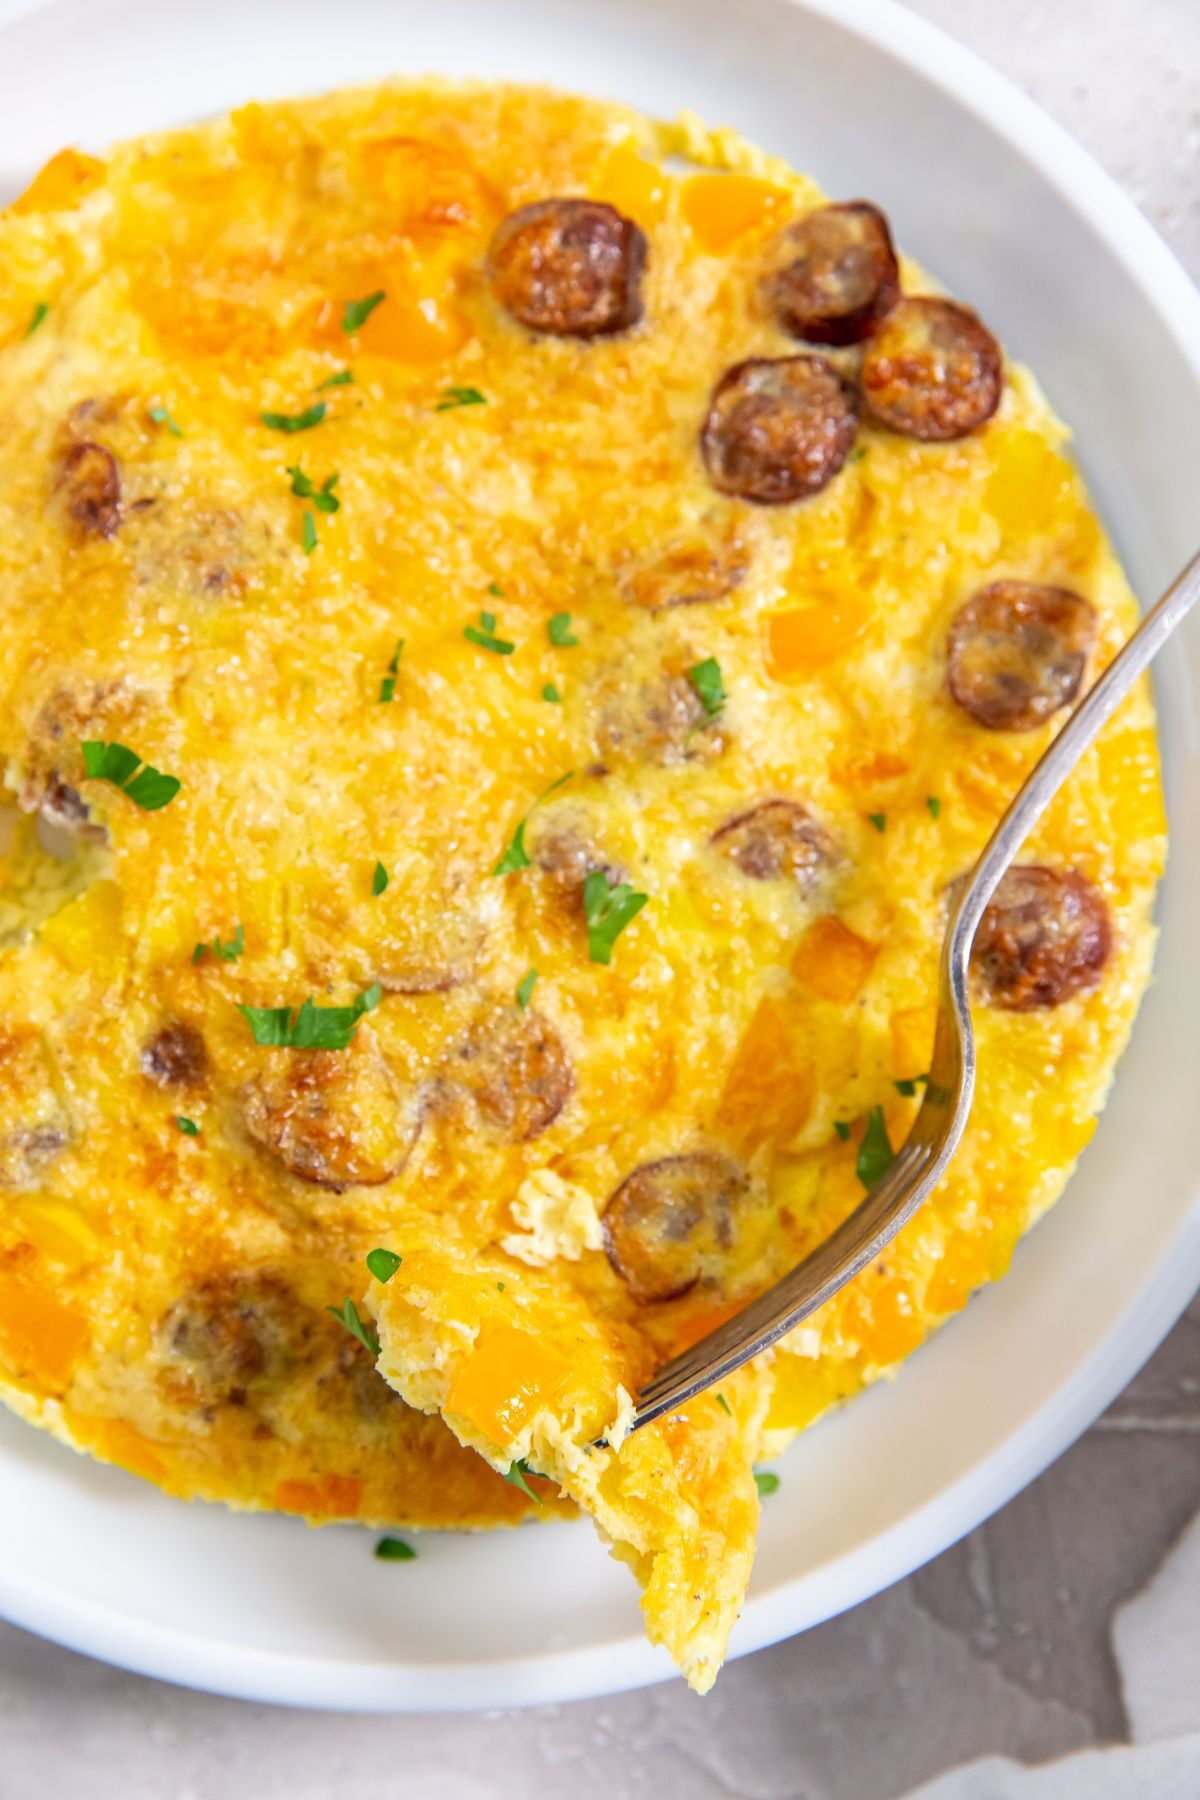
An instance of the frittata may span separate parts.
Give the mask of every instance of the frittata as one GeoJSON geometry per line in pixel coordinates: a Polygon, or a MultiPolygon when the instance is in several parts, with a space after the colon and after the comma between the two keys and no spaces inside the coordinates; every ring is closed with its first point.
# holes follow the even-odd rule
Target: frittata
{"type": "Polygon", "coordinates": [[[0,221],[0,746],[9,799],[0,867],[0,1393],[34,1423],[179,1495],[381,1525],[486,1526],[584,1509],[641,1584],[646,1625],[700,1691],[711,1685],[750,1576],[765,1458],[904,1357],[1007,1263],[1086,1145],[1151,968],[1151,901],[1166,847],[1152,707],[1140,689],[1085,758],[988,909],[975,961],[980,1087],[963,1147],[933,1198],[881,1259],[778,1348],[672,1418],[630,1432],[638,1385],[820,1242],[886,1166],[920,1104],[946,898],[1070,705],[1133,627],[1137,610],[1040,390],[987,328],[988,294],[950,298],[898,251],[877,203],[838,201],[733,135],[540,89],[421,81],[261,107],[91,156],[57,155],[0,221]]]}

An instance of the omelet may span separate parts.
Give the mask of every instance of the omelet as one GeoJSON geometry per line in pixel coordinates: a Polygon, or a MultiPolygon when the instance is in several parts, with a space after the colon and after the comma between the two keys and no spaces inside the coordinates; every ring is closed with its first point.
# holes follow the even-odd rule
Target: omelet
{"type": "Polygon", "coordinates": [[[646,1627],[701,1692],[713,1682],[750,1576],[765,1458],[902,1360],[1005,1266],[1088,1142],[1149,973],[1165,831],[1150,692],[1134,693],[1055,801],[986,914],[974,961],[980,1087],[962,1148],[931,1200],[880,1259],[777,1348],[669,1418],[634,1430],[636,1394],[658,1365],[729,1316],[826,1237],[885,1168],[921,1104],[947,898],[1067,710],[1134,626],[1138,611],[1040,389],[987,328],[988,294],[952,297],[898,251],[873,201],[837,199],[732,134],[536,88],[421,81],[268,106],[118,147],[105,161],[63,151],[0,220],[0,744],[9,801],[0,885],[0,1393],[34,1423],[179,1495],[365,1523],[481,1527],[584,1510],[641,1585],[646,1627]]]}

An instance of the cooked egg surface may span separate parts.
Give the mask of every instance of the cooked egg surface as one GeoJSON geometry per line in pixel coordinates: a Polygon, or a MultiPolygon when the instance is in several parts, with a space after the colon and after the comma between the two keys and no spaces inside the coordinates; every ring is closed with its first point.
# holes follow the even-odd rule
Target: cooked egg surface
{"type": "Polygon", "coordinates": [[[879,1261],[767,1358],[670,1419],[629,1435],[633,1395],[658,1365],[758,1293],[847,1216],[913,1122],[928,1062],[945,900],[1074,699],[1133,627],[1138,613],[1042,395],[976,318],[891,249],[886,219],[866,203],[828,208],[812,183],[732,136],[541,90],[422,83],[260,107],[93,157],[64,152],[0,221],[0,745],[12,807],[0,848],[0,1391],[30,1420],[181,1495],[366,1522],[483,1526],[583,1507],[642,1585],[646,1626],[700,1690],[712,1683],[749,1577],[759,1507],[753,1465],[902,1359],[1007,1261],[1087,1143],[1151,968],[1151,901],[1166,843],[1149,691],[1129,699],[1048,812],[986,920],[976,961],[980,1086],[964,1145],[934,1197],[879,1261]],[[550,1481],[505,1482],[514,1461],[550,1481]]]}

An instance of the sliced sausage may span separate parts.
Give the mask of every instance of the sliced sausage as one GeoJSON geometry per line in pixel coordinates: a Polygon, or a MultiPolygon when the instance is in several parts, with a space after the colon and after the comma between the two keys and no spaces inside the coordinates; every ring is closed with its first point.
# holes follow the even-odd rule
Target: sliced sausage
{"type": "Polygon", "coordinates": [[[986,1002],[1007,1010],[1028,1011],[1052,1008],[1075,995],[1095,989],[1111,952],[1112,934],[1107,905],[1097,890],[1080,874],[1038,865],[1017,865],[1005,873],[981,921],[972,952],[972,969],[986,1002]]]}
{"type": "Polygon", "coordinates": [[[417,996],[446,993],[458,986],[466,977],[466,970],[434,964],[412,964],[394,967],[378,967],[373,974],[385,993],[409,996],[417,996]]]}
{"type": "Polygon", "coordinates": [[[658,681],[631,687],[623,677],[613,680],[599,716],[595,737],[603,764],[647,762],[669,767],[694,757],[710,757],[719,753],[724,743],[720,720],[711,720],[693,686],[683,674],[665,670],[658,681]]]}
{"type": "Polygon", "coordinates": [[[743,1170],[728,1158],[715,1153],[696,1153],[666,1158],[637,1168],[614,1192],[601,1219],[609,1261],[636,1301],[645,1303],[670,1299],[685,1292],[702,1279],[719,1283],[736,1238],[738,1215],[748,1196],[749,1182],[743,1170]]]}
{"type": "Polygon", "coordinates": [[[64,1127],[54,1123],[38,1123],[15,1127],[0,1139],[0,1185],[20,1189],[31,1189],[40,1185],[42,1178],[59,1159],[67,1146],[68,1138],[64,1127]]]}
{"type": "Polygon", "coordinates": [[[863,398],[874,416],[893,430],[924,441],[943,441],[961,438],[985,423],[996,411],[1003,392],[1003,358],[998,342],[972,311],[946,299],[920,297],[901,300],[887,315],[866,347],[860,376],[863,398]]]}
{"type": "Polygon", "coordinates": [[[719,491],[761,505],[786,504],[820,492],[840,470],[854,442],[858,417],[852,391],[825,357],[797,356],[780,359],[753,358],[731,367],[715,386],[701,436],[702,457],[710,480],[719,491]]]}
{"type": "Polygon", "coordinates": [[[271,1052],[269,1066],[246,1089],[243,1100],[245,1122],[251,1137],[300,1180],[337,1192],[356,1185],[378,1186],[400,1174],[409,1158],[420,1125],[415,1099],[401,1094],[366,1025],[345,1051],[271,1052]]]}
{"type": "Polygon", "coordinates": [[[344,1332],[339,1332],[341,1340],[331,1363],[314,1379],[313,1391],[317,1401],[329,1415],[332,1423],[343,1427],[348,1415],[368,1426],[380,1427],[407,1411],[404,1400],[378,1371],[373,1360],[359,1343],[344,1332]]]}
{"type": "Polygon", "coordinates": [[[766,801],[726,822],[710,839],[716,849],[749,877],[761,881],[787,879],[794,881],[802,890],[810,886],[822,870],[834,860],[834,847],[828,833],[805,806],[795,801],[777,799],[766,801]]]}
{"type": "Polygon", "coordinates": [[[611,887],[625,879],[625,872],[617,865],[606,860],[587,837],[583,829],[567,819],[539,830],[532,849],[532,861],[564,896],[573,898],[581,894],[587,877],[594,872],[603,871],[611,887]]]}
{"type": "Polygon", "coordinates": [[[642,317],[641,278],[647,251],[646,239],[638,226],[607,204],[584,199],[552,198],[517,209],[501,222],[488,251],[487,270],[493,295],[519,322],[540,333],[588,338],[627,330],[642,317]]]}
{"type": "Polygon", "coordinates": [[[108,841],[105,828],[93,821],[87,804],[63,776],[63,765],[83,768],[78,746],[82,738],[127,740],[136,730],[136,717],[140,707],[123,681],[58,687],[38,708],[19,759],[24,774],[17,798],[22,811],[41,814],[48,824],[70,835],[101,842],[108,841]]]}
{"type": "Polygon", "coordinates": [[[57,773],[51,773],[34,805],[27,805],[24,793],[21,803],[28,810],[38,810],[49,825],[72,836],[102,838],[106,835],[102,829],[91,823],[89,808],[77,791],[63,780],[57,773]]]}
{"type": "Polygon", "coordinates": [[[207,1053],[203,1038],[196,1028],[184,1022],[176,1021],[164,1027],[144,1046],[141,1056],[142,1073],[157,1085],[166,1088],[191,1088],[203,1082],[207,1069],[207,1053]]]}
{"type": "Polygon", "coordinates": [[[16,1026],[0,1032],[0,1188],[34,1189],[66,1149],[70,1135],[68,1117],[56,1087],[53,1069],[40,1035],[30,1026],[16,1026]]]}
{"type": "Polygon", "coordinates": [[[505,1007],[480,1019],[456,1051],[447,1074],[451,1086],[469,1095],[482,1122],[501,1137],[514,1142],[531,1141],[546,1131],[565,1107],[574,1089],[574,1073],[568,1050],[556,1030],[534,1011],[505,1007]]]}
{"type": "Polygon", "coordinates": [[[761,290],[764,303],[787,332],[809,342],[833,346],[853,344],[868,336],[900,297],[898,265],[887,219],[881,210],[865,200],[819,207],[795,223],[777,240],[776,255],[785,259],[764,278],[761,290]]]}
{"type": "Polygon", "coordinates": [[[116,534],[121,522],[121,483],[117,460],[110,451],[96,442],[84,441],[73,444],[63,459],[57,483],[70,517],[82,535],[110,539],[116,534]]]}
{"type": "Polygon", "coordinates": [[[155,1332],[156,1342],[172,1371],[185,1375],[205,1404],[244,1404],[253,1387],[285,1381],[310,1360],[320,1333],[320,1321],[277,1273],[259,1270],[222,1270],[201,1279],[163,1314],[155,1332]]]}
{"type": "Polygon", "coordinates": [[[950,627],[947,663],[947,684],[953,699],[981,724],[992,729],[1018,731],[1033,730],[1077,696],[1096,634],[1096,613],[1088,601],[1069,589],[1004,579],[983,588],[956,613],[950,627]]]}
{"type": "Polygon", "coordinates": [[[651,613],[675,607],[712,603],[728,597],[741,583],[751,564],[746,548],[737,539],[720,542],[698,538],[671,544],[653,559],[636,564],[620,574],[620,585],[625,599],[651,613]]]}

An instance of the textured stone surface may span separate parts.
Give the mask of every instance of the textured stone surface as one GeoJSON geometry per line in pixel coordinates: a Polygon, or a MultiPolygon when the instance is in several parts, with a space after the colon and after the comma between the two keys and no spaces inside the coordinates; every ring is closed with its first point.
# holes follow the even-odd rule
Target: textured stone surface
{"type": "MultiPolygon", "coordinates": [[[[1108,1414],[1043,1477],[980,1530],[896,1588],[808,1634],[729,1667],[705,1703],[676,1685],[592,1703],[465,1719],[380,1719],[285,1713],[179,1691],[110,1670],[0,1625],[0,1800],[52,1793],[65,1800],[218,1800],[251,1793],[259,1800],[315,1800],[350,1792],[359,1800],[496,1800],[520,1793],[606,1800],[892,1800],[958,1762],[992,1752],[1032,1762],[1127,1737],[1129,1721],[1110,1630],[1115,1610],[1151,1582],[1165,1554],[1200,1506],[1200,1301],[1108,1414]]],[[[1033,94],[1110,168],[1200,277],[1200,0],[916,0],[915,9],[956,33],[1033,94]]],[[[1172,1610],[1196,1633],[1184,1653],[1200,1659],[1198,1613],[1172,1601],[1174,1575],[1124,1612],[1116,1637],[1123,1654],[1161,1640],[1172,1610]]],[[[1143,1659],[1129,1697],[1134,1719],[1191,1729],[1143,1659]]],[[[1165,1762],[1105,1792],[1184,1800],[1200,1786],[1169,1786],[1165,1762]]],[[[977,1777],[966,1791],[981,1800],[1010,1793],[1002,1774],[977,1777]]],[[[1082,1768],[1061,1787],[1038,1786],[1038,1795],[1091,1793],[1093,1777],[1082,1768]]]]}

